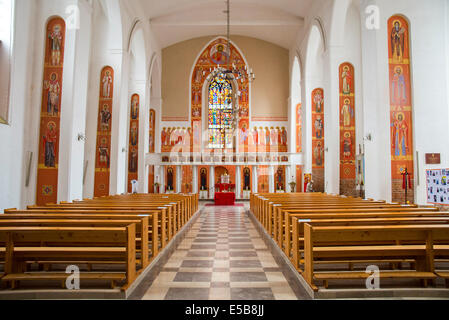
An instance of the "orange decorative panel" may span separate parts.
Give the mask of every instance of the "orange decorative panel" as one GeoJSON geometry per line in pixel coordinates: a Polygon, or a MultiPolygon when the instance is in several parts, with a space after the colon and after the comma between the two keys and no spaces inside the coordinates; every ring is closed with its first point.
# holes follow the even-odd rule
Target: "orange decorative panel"
{"type": "Polygon", "coordinates": [[[48,22],[46,28],[46,35],[45,54],[43,78],[43,85],[40,120],[39,148],[36,193],[36,204],[57,203],[59,151],[60,129],[61,101],[64,57],[65,41],[65,31],[66,31],[64,19],[59,17],[55,17],[48,22]]]}
{"type": "Polygon", "coordinates": [[[130,118],[129,137],[128,160],[128,192],[131,193],[132,191],[132,186],[131,182],[134,180],[138,180],[138,163],[139,125],[140,98],[138,94],[133,94],[131,98],[130,118]]]}
{"type": "Polygon", "coordinates": [[[354,74],[354,68],[352,64],[348,63],[344,63],[339,67],[340,81],[340,180],[355,180],[356,176],[356,167],[355,162],[356,154],[356,150],[355,146],[356,142],[355,117],[354,74]]]}
{"type": "Polygon", "coordinates": [[[301,153],[302,151],[302,106],[300,102],[296,107],[295,119],[296,125],[296,151],[297,153],[301,153]]]}
{"type": "Polygon", "coordinates": [[[156,114],[155,110],[151,109],[150,111],[149,128],[149,153],[155,153],[155,120],[156,114]]]}
{"type": "Polygon", "coordinates": [[[319,88],[312,91],[312,138],[313,158],[312,167],[315,169],[324,168],[324,151],[325,147],[324,130],[324,96],[323,89],[319,88]]]}
{"type": "Polygon", "coordinates": [[[112,114],[113,98],[114,76],[114,70],[109,66],[107,66],[102,69],[100,76],[99,111],[98,115],[97,132],[96,159],[95,167],[94,190],[94,196],[97,197],[105,196],[109,195],[110,185],[110,169],[111,147],[111,134],[112,114]]]}
{"type": "MultiPolygon", "coordinates": [[[[411,181],[414,177],[413,138],[413,134],[411,86],[410,47],[409,25],[405,18],[401,16],[393,16],[388,20],[389,52],[390,107],[391,166],[392,180],[392,185],[402,184],[403,179],[402,174],[406,169],[410,175],[411,181]]],[[[399,200],[393,191],[393,201],[399,200]]]]}

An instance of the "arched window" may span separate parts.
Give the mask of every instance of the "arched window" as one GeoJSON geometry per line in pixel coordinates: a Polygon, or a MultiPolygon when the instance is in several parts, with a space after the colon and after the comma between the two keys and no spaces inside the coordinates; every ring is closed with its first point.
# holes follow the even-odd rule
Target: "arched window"
{"type": "Polygon", "coordinates": [[[233,148],[233,138],[234,126],[233,111],[232,86],[230,80],[218,77],[215,77],[212,81],[209,86],[209,149],[222,149],[224,148],[229,149],[233,148]]]}

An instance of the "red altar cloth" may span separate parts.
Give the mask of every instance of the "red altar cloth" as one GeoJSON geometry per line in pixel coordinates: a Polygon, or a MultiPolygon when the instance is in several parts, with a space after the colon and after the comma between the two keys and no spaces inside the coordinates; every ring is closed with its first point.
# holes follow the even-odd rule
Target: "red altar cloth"
{"type": "Polygon", "coordinates": [[[235,205],[235,201],[236,197],[235,198],[235,193],[231,192],[227,192],[223,193],[221,192],[217,192],[216,191],[214,201],[215,199],[215,205],[231,205],[229,206],[235,205]]]}

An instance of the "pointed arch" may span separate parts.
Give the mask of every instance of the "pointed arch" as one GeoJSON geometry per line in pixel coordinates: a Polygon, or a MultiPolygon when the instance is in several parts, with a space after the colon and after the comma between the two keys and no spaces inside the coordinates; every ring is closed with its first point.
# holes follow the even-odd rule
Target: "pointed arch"
{"type": "MultiPolygon", "coordinates": [[[[201,50],[194,63],[191,70],[189,100],[190,109],[191,111],[190,116],[193,134],[193,152],[200,152],[205,139],[209,140],[209,134],[202,134],[206,129],[204,121],[209,115],[204,114],[206,102],[205,96],[206,92],[206,84],[211,80],[210,77],[211,70],[217,66],[232,63],[237,68],[244,71],[249,67],[246,59],[237,46],[231,40],[230,45],[230,50],[231,56],[228,58],[227,40],[223,37],[217,37],[213,39],[201,50]]],[[[241,81],[233,81],[235,86],[234,93],[238,91],[241,95],[235,101],[235,107],[238,108],[240,121],[238,125],[238,134],[233,134],[239,140],[244,141],[243,147],[246,151],[248,147],[248,139],[244,139],[248,135],[250,107],[251,91],[251,87],[247,78],[241,81]]],[[[234,142],[234,147],[238,144],[234,142]]]]}

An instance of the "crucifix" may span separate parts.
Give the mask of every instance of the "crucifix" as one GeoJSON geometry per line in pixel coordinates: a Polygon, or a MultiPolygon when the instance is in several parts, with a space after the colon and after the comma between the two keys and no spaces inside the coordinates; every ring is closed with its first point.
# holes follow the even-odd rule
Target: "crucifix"
{"type": "Polygon", "coordinates": [[[403,177],[403,187],[405,190],[405,199],[404,203],[407,204],[407,196],[408,188],[411,188],[410,173],[409,175],[408,170],[406,167],[405,169],[401,174],[403,177]]]}

